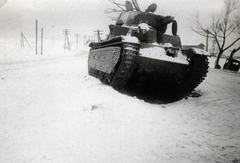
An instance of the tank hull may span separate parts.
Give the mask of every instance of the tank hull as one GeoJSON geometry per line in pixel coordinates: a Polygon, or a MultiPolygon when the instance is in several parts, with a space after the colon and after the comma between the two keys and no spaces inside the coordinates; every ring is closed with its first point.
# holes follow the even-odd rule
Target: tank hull
{"type": "Polygon", "coordinates": [[[139,64],[136,72],[133,76],[127,87],[134,96],[144,97],[144,99],[149,98],[161,100],[165,101],[173,101],[181,99],[188,96],[205,78],[208,71],[208,60],[206,56],[199,55],[195,55],[191,60],[188,65],[179,63],[175,63],[167,61],[161,60],[156,60],[147,58],[139,57],[139,64]]]}
{"type": "MultiPolygon", "coordinates": [[[[160,98],[169,97],[183,98],[193,91],[204,79],[208,71],[208,60],[206,56],[201,54],[197,54],[194,50],[189,50],[189,55],[186,57],[187,63],[179,63],[145,56],[141,54],[141,45],[137,43],[119,41],[113,46],[113,42],[109,42],[109,48],[106,44],[100,46],[100,44],[90,49],[88,61],[88,69],[90,75],[100,79],[104,83],[111,86],[116,89],[121,91],[124,90],[131,90],[131,92],[136,92],[150,96],[159,96],[160,98]]],[[[143,47],[146,51],[146,46],[143,47]]]]}

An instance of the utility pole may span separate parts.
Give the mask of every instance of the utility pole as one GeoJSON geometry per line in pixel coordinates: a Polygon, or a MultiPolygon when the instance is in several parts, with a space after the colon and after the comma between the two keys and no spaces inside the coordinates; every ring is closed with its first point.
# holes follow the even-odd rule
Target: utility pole
{"type": "Polygon", "coordinates": [[[98,42],[102,41],[101,40],[101,39],[100,35],[104,34],[102,32],[104,31],[97,29],[99,30],[93,32],[96,34],[93,34],[98,36],[98,42]]]}
{"type": "Polygon", "coordinates": [[[43,54],[43,28],[41,28],[41,54],[43,54]]]}
{"type": "Polygon", "coordinates": [[[37,55],[38,44],[37,46],[38,36],[38,20],[36,20],[36,53],[37,55]]]}
{"type": "Polygon", "coordinates": [[[208,46],[209,34],[209,30],[207,30],[206,45],[206,50],[208,53],[208,46]]]}
{"type": "Polygon", "coordinates": [[[55,31],[54,33],[55,29],[54,31],[54,24],[52,27],[53,32],[51,33],[53,34],[52,39],[52,45],[54,48],[54,42],[55,40],[54,35],[55,31]]]}
{"type": "Polygon", "coordinates": [[[31,47],[29,43],[23,33],[21,31],[21,47],[24,48],[24,39],[26,41],[30,49],[31,49],[31,47]]]}
{"type": "Polygon", "coordinates": [[[79,34],[76,34],[77,40],[77,44],[76,49],[78,49],[78,42],[79,34]]]}
{"type": "Polygon", "coordinates": [[[23,33],[21,31],[21,48],[24,48],[24,42],[23,37],[23,33]]]}
{"type": "Polygon", "coordinates": [[[63,34],[65,34],[65,40],[64,49],[66,49],[67,45],[69,50],[70,50],[70,47],[68,35],[69,35],[70,31],[69,29],[63,29],[63,34]]]}

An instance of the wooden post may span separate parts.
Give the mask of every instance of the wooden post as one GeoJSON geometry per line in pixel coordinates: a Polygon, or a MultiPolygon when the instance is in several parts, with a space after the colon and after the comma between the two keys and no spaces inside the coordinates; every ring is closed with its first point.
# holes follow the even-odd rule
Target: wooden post
{"type": "Polygon", "coordinates": [[[206,50],[208,53],[208,44],[209,34],[209,30],[207,30],[206,45],[206,50]]]}
{"type": "Polygon", "coordinates": [[[41,54],[43,54],[43,28],[41,28],[41,54]]]}
{"type": "Polygon", "coordinates": [[[23,33],[21,31],[21,48],[24,48],[24,42],[23,37],[23,33]]]}
{"type": "Polygon", "coordinates": [[[67,40],[68,46],[69,51],[70,49],[70,45],[68,35],[68,33],[66,33],[67,40]]]}
{"type": "Polygon", "coordinates": [[[77,50],[78,48],[78,33],[77,35],[77,50]]]}
{"type": "Polygon", "coordinates": [[[97,31],[93,31],[97,33],[95,35],[99,36],[98,37],[98,42],[102,41],[101,40],[101,39],[100,35],[104,34],[102,33],[103,31],[98,29],[97,31]]]}
{"type": "Polygon", "coordinates": [[[63,29],[63,34],[65,35],[65,39],[64,48],[65,50],[67,45],[68,47],[69,51],[70,49],[70,45],[68,37],[68,35],[70,32],[70,30],[68,29],[63,29]]]}
{"type": "Polygon", "coordinates": [[[23,48],[24,46],[24,38],[27,43],[30,49],[31,49],[31,47],[29,43],[23,33],[21,33],[22,37],[23,48]]]}
{"type": "Polygon", "coordinates": [[[37,55],[38,44],[37,46],[38,42],[37,44],[38,38],[38,20],[36,20],[36,53],[37,55]]]}

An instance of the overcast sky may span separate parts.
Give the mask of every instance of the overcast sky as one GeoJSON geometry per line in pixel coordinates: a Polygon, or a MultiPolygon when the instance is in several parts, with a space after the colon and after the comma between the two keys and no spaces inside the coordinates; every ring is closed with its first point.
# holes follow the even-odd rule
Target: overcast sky
{"type": "MultiPolygon", "coordinates": [[[[35,37],[35,21],[38,20],[39,28],[44,28],[44,31],[47,31],[45,36],[50,38],[55,35],[62,35],[62,29],[70,29],[70,35],[74,36],[77,33],[81,35],[92,35],[94,30],[99,29],[103,30],[105,35],[109,33],[108,24],[115,24],[109,17],[110,15],[104,14],[104,10],[114,6],[107,0],[8,0],[0,9],[0,37],[20,37],[20,32],[22,32],[28,37],[35,37]]],[[[190,31],[188,22],[192,15],[196,15],[197,12],[207,24],[213,12],[219,12],[223,6],[223,0],[153,0],[149,1],[143,0],[138,0],[139,5],[142,10],[144,10],[152,3],[156,3],[158,7],[155,13],[165,15],[172,15],[178,22],[179,35],[182,39],[183,44],[196,44],[205,43],[205,38],[202,37],[190,31]]],[[[125,0],[115,0],[121,3],[125,3],[125,0]]]]}

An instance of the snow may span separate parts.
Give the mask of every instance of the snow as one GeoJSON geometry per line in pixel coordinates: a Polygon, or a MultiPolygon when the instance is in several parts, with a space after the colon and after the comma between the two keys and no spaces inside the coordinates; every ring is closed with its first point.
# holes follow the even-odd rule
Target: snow
{"type": "Polygon", "coordinates": [[[209,56],[210,54],[210,53],[202,49],[196,48],[192,48],[195,52],[195,53],[204,55],[209,56]]]}
{"type": "Polygon", "coordinates": [[[148,29],[149,31],[151,27],[147,24],[145,23],[140,23],[139,26],[140,29],[148,31],[148,29]]]}
{"type": "MultiPolygon", "coordinates": [[[[193,163],[197,162],[206,163],[231,163],[240,161],[240,106],[240,74],[221,70],[210,69],[207,77],[195,91],[202,95],[197,98],[190,97],[173,103],[165,104],[153,104],[118,92],[109,86],[103,84],[97,79],[88,75],[87,64],[88,48],[83,47],[78,50],[66,50],[56,47],[52,48],[51,44],[47,44],[44,53],[36,55],[34,48],[30,49],[26,47],[22,50],[18,44],[0,44],[0,104],[1,108],[0,112],[0,162],[13,163],[17,162],[52,163],[63,163],[67,162],[76,163],[82,162],[95,163],[120,163],[124,162],[135,163],[161,162],[166,163],[193,163]]],[[[211,68],[215,58],[209,58],[211,68]]]]}
{"type": "MultiPolygon", "coordinates": [[[[20,63],[24,62],[40,60],[53,59],[55,58],[67,56],[71,54],[76,53],[79,51],[76,47],[76,43],[71,43],[70,41],[70,51],[68,48],[64,48],[64,40],[57,40],[55,39],[53,44],[53,41],[49,39],[44,39],[43,43],[43,47],[41,51],[41,44],[39,43],[36,55],[35,40],[33,39],[29,39],[28,41],[30,45],[30,47],[28,46],[26,42],[25,41],[24,47],[21,47],[20,40],[16,39],[0,39],[0,52],[1,50],[0,58],[0,62],[4,64],[11,64],[16,62],[20,62],[20,63]]],[[[87,50],[89,49],[87,45],[83,46],[85,47],[81,46],[81,49],[87,50]]]]}
{"type": "Polygon", "coordinates": [[[140,42],[138,38],[133,36],[122,36],[121,35],[122,39],[123,42],[132,43],[139,44],[140,42]]]}
{"type": "Polygon", "coordinates": [[[188,62],[181,52],[179,50],[178,55],[178,57],[174,57],[174,58],[170,56],[167,56],[166,54],[165,47],[163,46],[158,46],[154,44],[153,44],[154,46],[147,48],[141,48],[139,54],[140,52],[140,56],[143,57],[150,58],[154,59],[167,61],[177,63],[184,64],[188,64],[188,62]]]}

